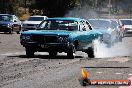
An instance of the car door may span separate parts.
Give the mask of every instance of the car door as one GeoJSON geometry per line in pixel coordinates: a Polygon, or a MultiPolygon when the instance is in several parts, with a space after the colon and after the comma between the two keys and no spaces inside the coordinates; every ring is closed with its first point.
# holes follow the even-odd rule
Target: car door
{"type": "Polygon", "coordinates": [[[90,31],[89,24],[88,26],[84,20],[83,19],[80,23],[80,30],[79,30],[81,35],[80,35],[78,39],[79,39],[80,48],[83,49],[87,48],[88,46],[91,42],[92,37],[91,39],[92,33],[90,33],[90,31]]]}

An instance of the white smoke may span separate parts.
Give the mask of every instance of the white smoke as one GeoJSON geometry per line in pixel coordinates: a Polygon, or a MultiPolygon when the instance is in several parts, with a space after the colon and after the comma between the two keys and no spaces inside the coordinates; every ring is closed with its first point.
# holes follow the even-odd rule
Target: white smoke
{"type": "Polygon", "coordinates": [[[94,18],[99,18],[99,15],[96,13],[97,12],[92,9],[89,9],[91,8],[87,5],[85,5],[80,7],[74,8],[74,9],[69,11],[65,16],[66,17],[76,17],[85,19],[94,18]]]}
{"type": "MultiPolygon", "coordinates": [[[[97,40],[95,40],[94,46],[97,48],[93,51],[95,51],[95,57],[98,58],[114,57],[127,56],[131,56],[132,50],[130,48],[131,46],[126,45],[125,41],[116,43],[110,48],[108,48],[106,44],[102,43],[101,43],[97,40]]],[[[96,10],[90,9],[90,7],[86,4],[80,7],[74,8],[74,9],[69,11],[65,16],[66,17],[76,17],[86,19],[88,19],[86,20],[91,19],[98,18],[99,20],[99,18],[103,19],[101,18],[107,18],[105,17],[100,17],[102,16],[95,11],[96,10]]],[[[110,15],[112,19],[114,19],[114,15],[110,14],[112,15],[110,15]]]]}
{"type": "Polygon", "coordinates": [[[132,50],[128,47],[132,47],[127,43],[125,42],[126,40],[123,42],[115,43],[114,46],[113,46],[110,48],[109,48],[105,45],[107,44],[101,43],[97,40],[96,39],[94,43],[95,51],[94,49],[95,53],[95,58],[100,58],[113,57],[128,56],[132,56],[131,53],[132,55],[132,50]]]}

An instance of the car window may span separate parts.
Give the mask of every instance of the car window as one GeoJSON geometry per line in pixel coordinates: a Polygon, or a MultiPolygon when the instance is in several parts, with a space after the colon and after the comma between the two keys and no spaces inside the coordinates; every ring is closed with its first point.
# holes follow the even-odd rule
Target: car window
{"type": "Polygon", "coordinates": [[[110,26],[110,22],[105,20],[89,20],[90,23],[92,27],[97,29],[98,28],[109,28],[110,26]]]}
{"type": "Polygon", "coordinates": [[[43,21],[44,19],[44,17],[29,17],[28,21],[43,21]]]}
{"type": "Polygon", "coordinates": [[[80,30],[82,31],[86,31],[85,25],[85,21],[81,21],[80,24],[80,30]]]}
{"type": "Polygon", "coordinates": [[[130,20],[120,20],[122,24],[127,25],[132,25],[132,21],[130,20]]]}
{"type": "Polygon", "coordinates": [[[10,15],[0,15],[0,21],[12,21],[13,19],[14,18],[10,15]]]}
{"type": "Polygon", "coordinates": [[[77,21],[69,20],[46,20],[44,21],[40,24],[40,25],[38,29],[49,30],[66,30],[71,31],[78,30],[78,22],[77,21]]]}

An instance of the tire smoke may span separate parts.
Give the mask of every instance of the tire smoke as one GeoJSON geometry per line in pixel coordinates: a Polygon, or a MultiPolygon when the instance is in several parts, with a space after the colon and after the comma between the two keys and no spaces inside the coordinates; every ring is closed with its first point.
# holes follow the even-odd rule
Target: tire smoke
{"type": "Polygon", "coordinates": [[[101,43],[97,40],[94,41],[94,46],[95,58],[99,58],[114,57],[129,56],[132,56],[132,55],[131,55],[132,51],[129,47],[131,46],[126,44],[128,43],[123,42],[115,43],[114,46],[113,46],[110,48],[108,48],[106,44],[102,43],[101,43]]]}

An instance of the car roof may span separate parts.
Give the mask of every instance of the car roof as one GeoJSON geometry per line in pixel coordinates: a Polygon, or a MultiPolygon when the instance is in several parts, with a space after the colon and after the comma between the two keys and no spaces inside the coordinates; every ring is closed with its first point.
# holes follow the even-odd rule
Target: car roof
{"type": "Polygon", "coordinates": [[[118,19],[121,20],[132,20],[132,19],[118,19]]]}
{"type": "Polygon", "coordinates": [[[49,18],[46,20],[70,20],[79,21],[84,20],[84,19],[72,17],[57,17],[53,18],[49,18]]]}
{"type": "Polygon", "coordinates": [[[116,19],[87,19],[90,20],[99,20],[110,21],[108,22],[114,21],[118,23],[118,20],[116,19]]]}
{"type": "Polygon", "coordinates": [[[35,15],[33,16],[29,16],[32,17],[47,17],[47,16],[35,15]]]}
{"type": "Polygon", "coordinates": [[[1,15],[13,15],[11,14],[0,14],[1,15]]]}

